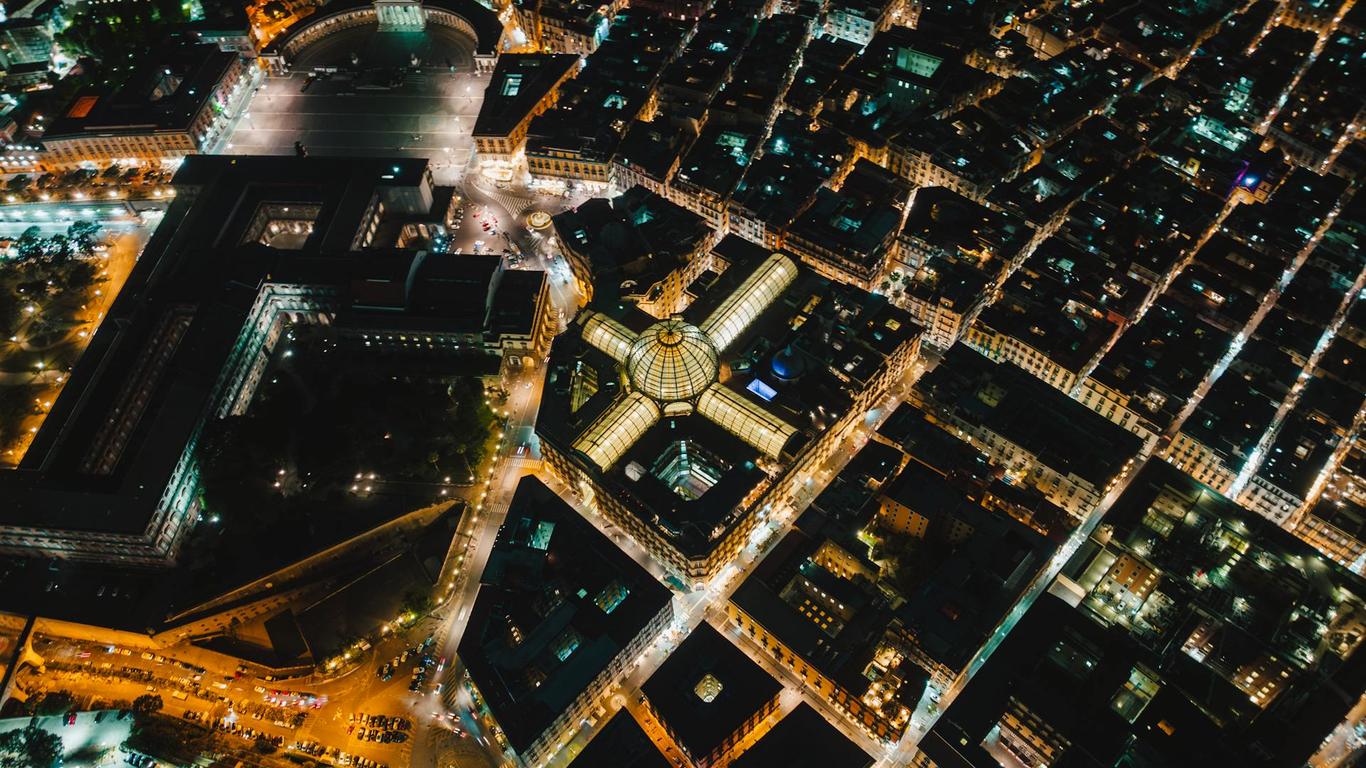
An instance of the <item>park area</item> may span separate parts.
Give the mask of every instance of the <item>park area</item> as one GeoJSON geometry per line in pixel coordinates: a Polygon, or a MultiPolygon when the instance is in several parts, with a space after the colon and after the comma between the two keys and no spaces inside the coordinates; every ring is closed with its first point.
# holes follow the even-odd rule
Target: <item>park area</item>
{"type": "Polygon", "coordinates": [[[136,261],[145,236],[138,233],[105,238],[96,224],[76,221],[65,234],[43,236],[34,228],[9,244],[0,257],[0,466],[17,466],[62,387],[72,366],[83,352],[136,261]]]}

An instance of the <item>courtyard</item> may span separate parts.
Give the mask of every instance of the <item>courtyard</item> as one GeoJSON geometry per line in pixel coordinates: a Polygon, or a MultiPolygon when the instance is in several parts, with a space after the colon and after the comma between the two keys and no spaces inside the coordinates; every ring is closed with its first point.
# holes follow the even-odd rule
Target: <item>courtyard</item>
{"type": "Polygon", "coordinates": [[[186,559],[198,567],[193,577],[209,585],[238,581],[294,560],[430,503],[440,502],[460,486],[468,486],[485,457],[495,422],[481,379],[470,372],[498,363],[468,357],[441,359],[363,349],[309,327],[295,327],[281,341],[247,412],[209,423],[201,440],[203,499],[210,524],[197,530],[186,559]]]}

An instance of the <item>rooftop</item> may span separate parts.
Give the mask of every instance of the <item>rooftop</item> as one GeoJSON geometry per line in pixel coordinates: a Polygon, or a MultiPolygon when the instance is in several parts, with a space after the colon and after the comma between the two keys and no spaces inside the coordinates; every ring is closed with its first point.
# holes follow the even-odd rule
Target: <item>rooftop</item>
{"type": "Polygon", "coordinates": [[[426,161],[351,160],[344,164],[317,158],[188,158],[174,180],[179,189],[200,191],[176,200],[109,311],[112,321],[102,323],[17,471],[0,473],[0,482],[8,488],[7,523],[128,532],[142,531],[199,417],[254,300],[259,282],[274,270],[281,279],[300,278],[299,270],[312,268],[312,279],[346,283],[355,264],[333,249],[339,239],[350,244],[361,213],[374,195],[421,182],[426,161]],[[139,426],[114,462],[116,469],[82,479],[82,455],[112,416],[110,409],[130,376],[137,376],[141,351],[165,342],[158,331],[167,314],[182,306],[196,307],[172,358],[157,377],[143,377],[142,385],[156,388],[132,426],[139,426]],[[303,199],[318,206],[313,230],[304,252],[273,249],[242,240],[258,207],[280,198],[293,201],[303,199]],[[327,251],[335,261],[309,259],[320,251],[327,251]],[[225,225],[221,211],[238,211],[225,225]]]}
{"type": "Polygon", "coordinates": [[[675,183],[685,182],[726,200],[734,191],[760,144],[761,135],[758,130],[751,127],[710,122],[681,161],[675,175],[675,183]]]}
{"type": "Polygon", "coordinates": [[[1032,236],[1032,230],[1016,217],[994,211],[951,190],[940,187],[919,188],[913,193],[906,219],[901,231],[901,237],[930,252],[932,256],[980,263],[988,259],[1008,262],[1015,257],[1032,236]]]}
{"type": "Polygon", "coordinates": [[[744,210],[770,227],[780,230],[785,229],[814,198],[819,188],[844,168],[852,157],[852,149],[844,138],[828,129],[812,131],[810,120],[793,112],[783,112],[776,120],[763,154],[747,171],[735,191],[731,208],[744,210]]]}
{"type": "Polygon", "coordinates": [[[962,671],[1057,550],[1057,545],[1000,509],[989,508],[980,488],[960,483],[913,459],[884,492],[928,520],[926,539],[946,551],[940,563],[925,574],[918,586],[904,595],[906,602],[897,609],[897,616],[915,637],[917,645],[927,657],[955,672],[962,671]],[[970,531],[960,542],[951,532],[965,528],[970,531]]]}
{"type": "Polygon", "coordinates": [[[713,234],[701,217],[638,185],[614,198],[591,198],[573,209],[556,214],[552,220],[556,235],[565,249],[582,260],[592,275],[594,307],[615,308],[619,302],[650,301],[658,297],[651,292],[672,273],[685,265],[713,234]]]}
{"type": "Polygon", "coordinates": [[[209,104],[219,83],[238,60],[237,52],[226,52],[211,44],[197,44],[160,49],[140,65],[125,84],[116,90],[91,86],[79,93],[57,119],[53,120],[43,135],[46,140],[119,131],[186,131],[191,128],[197,115],[209,104]]]}
{"type": "Polygon", "coordinates": [[[1161,461],[1149,461],[1096,529],[1105,535],[1089,540],[1064,569],[1064,578],[1032,606],[919,745],[941,765],[994,767],[1007,739],[1017,744],[1027,721],[1037,738],[1030,750],[1058,764],[1104,767],[1127,761],[1285,766],[1303,764],[1343,717],[1355,698],[1315,695],[1326,686],[1366,687],[1366,656],[1358,652],[1366,616],[1366,584],[1285,531],[1207,489],[1161,461]]]}
{"type": "Polygon", "coordinates": [[[579,57],[572,54],[534,53],[527,54],[505,53],[499,57],[485,92],[473,130],[473,136],[505,136],[525,119],[558,84],[578,66],[579,57]]]}
{"type": "Polygon", "coordinates": [[[771,768],[776,765],[790,768],[871,768],[873,759],[828,722],[808,704],[801,703],[738,758],[729,764],[734,768],[771,768]]]}
{"type": "Polygon", "coordinates": [[[609,307],[587,313],[554,343],[537,432],[631,502],[632,509],[689,558],[702,555],[749,510],[735,505],[784,469],[792,456],[842,414],[900,346],[913,340],[919,330],[906,314],[877,296],[823,279],[784,256],[732,237],[717,245],[714,254],[720,265],[730,264],[679,317],[660,321],[631,306],[609,307]],[[691,468],[680,475],[663,467],[691,468]]]}
{"type": "Polygon", "coordinates": [[[614,161],[639,172],[651,179],[662,184],[668,180],[674,166],[688,146],[692,137],[683,127],[674,124],[664,117],[658,116],[648,123],[637,119],[628,129],[619,147],[614,161]]]}
{"type": "MultiPolygon", "coordinates": [[[[811,533],[799,528],[788,532],[732,595],[731,602],[797,657],[853,697],[868,703],[870,712],[892,725],[885,735],[891,736],[906,724],[928,677],[909,656],[901,652],[902,629],[889,601],[872,582],[860,576],[848,577],[827,566],[823,555],[828,547],[845,548],[835,538],[827,538],[821,525],[807,525],[811,533]]],[[[849,520],[826,525],[823,529],[848,529],[849,520]]]]}
{"type": "Polygon", "coordinates": [[[1233,335],[1204,321],[1192,310],[1165,296],[1159,296],[1142,319],[1124,332],[1095,368],[1091,377],[1129,398],[1126,407],[1149,420],[1160,429],[1168,426],[1232,343],[1233,335]]]}
{"type": "MultiPolygon", "coordinates": [[[[476,55],[492,57],[499,55],[504,33],[503,23],[494,11],[474,0],[425,0],[425,7],[440,10],[458,17],[468,25],[468,33],[474,38],[476,55]]],[[[358,10],[369,10],[373,8],[373,0],[333,0],[316,12],[302,17],[283,32],[275,36],[262,51],[267,54],[277,54],[289,50],[296,39],[305,38],[316,25],[331,23],[358,10]]]]}
{"type": "Polygon", "coordinates": [[[917,381],[916,390],[934,407],[1000,435],[1036,456],[1044,464],[1064,475],[1073,474],[1102,490],[1140,450],[1141,439],[1039,379],[1008,363],[995,363],[975,351],[958,344],[946,353],[942,363],[917,381]]]}
{"type": "Polygon", "coordinates": [[[688,27],[643,11],[626,9],[617,13],[610,26],[607,39],[588,57],[578,75],[562,86],[556,107],[533,119],[528,129],[527,154],[545,155],[553,151],[568,151],[582,155],[586,160],[607,163],[627,131],[648,103],[651,90],[664,66],[674,57],[688,27]]]}
{"type": "Polygon", "coordinates": [[[1306,409],[1299,405],[1284,420],[1274,440],[1268,448],[1265,459],[1257,471],[1257,476],[1301,498],[1308,498],[1312,487],[1338,447],[1340,438],[1330,427],[1305,413],[1306,409]]]}
{"type": "Polygon", "coordinates": [[[1195,438],[1211,450],[1233,469],[1241,468],[1250,459],[1263,434],[1272,424],[1279,403],[1260,391],[1255,384],[1240,376],[1225,374],[1212,385],[1199,405],[1182,425],[1181,433],[1195,438]]]}
{"type": "Polygon", "coordinates": [[[641,687],[651,709],[675,736],[679,745],[695,759],[703,759],[777,696],[783,686],[708,624],[704,622],[679,645],[641,687]]]}
{"type": "Polygon", "coordinates": [[[519,483],[485,568],[458,653],[476,687],[515,749],[525,750],[659,613],[670,608],[671,593],[537,479],[525,476],[519,483]]]}
{"type": "Polygon", "coordinates": [[[872,276],[880,271],[888,259],[894,237],[901,227],[909,190],[908,183],[861,157],[838,191],[824,187],[818,188],[815,200],[793,224],[789,234],[793,242],[829,255],[832,260],[845,265],[857,274],[872,276]]]}
{"type": "Polygon", "coordinates": [[[632,343],[625,362],[628,375],[635,389],[662,403],[691,399],[700,394],[703,389],[715,381],[718,371],[718,354],[709,337],[698,328],[675,317],[653,324],[639,335],[632,343]]]}
{"type": "Polygon", "coordinates": [[[662,755],[628,710],[623,707],[616,712],[570,764],[571,768],[672,768],[671,762],[662,755]]]}
{"type": "Polygon", "coordinates": [[[1124,305],[1136,306],[1141,298],[1136,291],[1125,291],[1120,279],[1107,283],[1108,273],[1097,274],[1084,253],[1077,253],[1075,262],[1047,247],[1013,273],[1002,288],[1000,298],[981,312],[975,323],[996,333],[1013,338],[1037,351],[1054,363],[1073,373],[1082,373],[1119,333],[1124,305]]]}

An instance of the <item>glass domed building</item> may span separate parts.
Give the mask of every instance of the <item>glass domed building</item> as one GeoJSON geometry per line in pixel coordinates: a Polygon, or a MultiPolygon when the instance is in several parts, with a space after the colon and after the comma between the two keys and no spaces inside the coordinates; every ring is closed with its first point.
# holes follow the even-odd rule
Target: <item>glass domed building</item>
{"type": "Polygon", "coordinates": [[[686,586],[710,579],[737,556],[763,519],[808,481],[812,467],[829,457],[888,384],[898,378],[915,357],[919,329],[908,314],[856,288],[829,281],[788,257],[736,238],[725,249],[726,268],[718,278],[699,284],[691,302],[677,315],[660,317],[612,300],[585,312],[554,342],[536,428],[545,468],[658,559],[686,586]]]}
{"type": "Polygon", "coordinates": [[[689,400],[697,396],[716,379],[718,371],[718,354],[710,339],[697,327],[675,317],[654,324],[641,333],[632,343],[625,362],[626,370],[634,388],[660,403],[668,403],[689,400]]]}
{"type": "Polygon", "coordinates": [[[798,276],[797,264],[782,254],[772,254],[696,326],[678,315],[653,323],[639,334],[600,312],[588,312],[583,323],[583,339],[621,364],[630,385],[628,392],[583,431],[573,445],[603,470],[609,470],[661,417],[697,413],[759,450],[769,459],[776,459],[798,430],[765,408],[718,382],[720,353],[730,346],[777,298],[798,276]]]}

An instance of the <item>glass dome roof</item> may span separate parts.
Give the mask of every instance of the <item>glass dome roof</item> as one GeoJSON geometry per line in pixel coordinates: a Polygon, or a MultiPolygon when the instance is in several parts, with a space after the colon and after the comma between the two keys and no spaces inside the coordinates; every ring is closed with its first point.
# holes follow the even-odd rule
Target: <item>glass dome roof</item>
{"type": "Polygon", "coordinates": [[[626,368],[634,388],[657,401],[664,403],[692,399],[716,379],[718,368],[718,355],[712,343],[700,329],[677,318],[671,318],[650,326],[633,341],[626,359],[626,368]]]}

